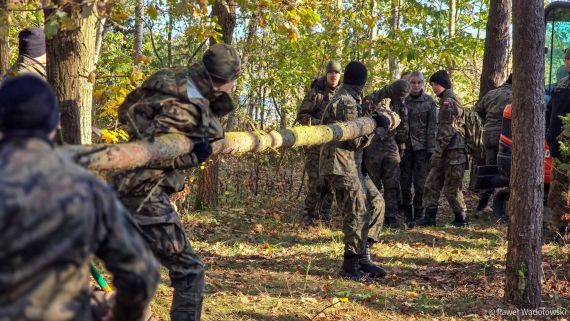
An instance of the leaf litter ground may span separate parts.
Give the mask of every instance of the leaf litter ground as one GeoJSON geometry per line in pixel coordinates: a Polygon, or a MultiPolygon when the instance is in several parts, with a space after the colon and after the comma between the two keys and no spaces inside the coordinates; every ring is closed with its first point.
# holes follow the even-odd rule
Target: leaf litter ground
{"type": "MultiPolygon", "coordinates": [[[[323,227],[307,230],[300,229],[303,205],[292,197],[251,196],[235,204],[212,211],[190,212],[185,210],[182,220],[194,248],[202,260],[206,270],[206,292],[202,316],[203,320],[418,320],[516,320],[516,317],[496,317],[489,310],[513,308],[502,303],[506,249],[506,225],[497,222],[490,212],[479,216],[470,214],[472,226],[468,228],[457,228],[446,225],[452,218],[446,201],[441,200],[437,228],[397,229],[384,229],[382,240],[373,250],[374,260],[390,272],[387,277],[374,284],[363,284],[336,278],[342,261],[343,248],[340,216],[336,214],[332,230],[323,227]]],[[[552,234],[545,230],[542,262],[543,308],[570,310],[569,265],[570,252],[568,247],[551,242],[552,234]]],[[[167,270],[161,267],[162,280],[151,307],[157,320],[169,320],[168,313],[172,296],[167,270]]],[[[469,213],[473,213],[477,203],[477,196],[467,190],[465,194],[469,213]]],[[[551,320],[565,320],[560,317],[551,320]]]]}

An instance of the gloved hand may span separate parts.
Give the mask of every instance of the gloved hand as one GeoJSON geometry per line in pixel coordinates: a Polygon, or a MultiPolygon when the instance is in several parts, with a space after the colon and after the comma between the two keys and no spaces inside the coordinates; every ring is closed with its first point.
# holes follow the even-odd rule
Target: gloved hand
{"type": "Polygon", "coordinates": [[[434,153],[435,152],[426,152],[426,157],[427,161],[430,161],[432,156],[434,153]]]}
{"type": "Polygon", "coordinates": [[[201,163],[208,159],[212,154],[212,148],[210,142],[208,138],[204,138],[203,141],[199,142],[196,143],[192,151],[196,156],[199,162],[201,163]]]}
{"type": "Polygon", "coordinates": [[[390,120],[385,116],[379,113],[375,112],[370,116],[376,121],[377,127],[377,128],[380,127],[385,129],[386,131],[386,133],[389,129],[390,124],[390,120]]]}

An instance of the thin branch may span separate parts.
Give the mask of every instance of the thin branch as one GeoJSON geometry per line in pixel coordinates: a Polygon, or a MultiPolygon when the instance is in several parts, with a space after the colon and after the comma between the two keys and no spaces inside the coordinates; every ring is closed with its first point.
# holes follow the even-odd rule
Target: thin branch
{"type": "Polygon", "coordinates": [[[203,41],[194,52],[190,58],[189,59],[189,64],[191,64],[193,60],[196,55],[201,49],[205,44],[207,41],[207,39],[203,41]]]}
{"type": "Polygon", "coordinates": [[[152,28],[153,24],[149,23],[145,20],[144,22],[147,26],[150,32],[150,38],[152,47],[155,54],[159,60],[161,64],[161,67],[164,68],[164,63],[162,59],[158,53],[154,40],[153,34],[153,30],[152,28]]]}

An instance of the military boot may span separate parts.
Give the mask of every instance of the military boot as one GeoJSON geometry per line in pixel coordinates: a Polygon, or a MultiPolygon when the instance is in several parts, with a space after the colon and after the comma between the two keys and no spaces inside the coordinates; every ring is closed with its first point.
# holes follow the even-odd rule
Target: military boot
{"type": "Polygon", "coordinates": [[[385,217],[384,224],[385,227],[394,228],[400,228],[400,224],[398,222],[395,217],[385,217]]]}
{"type": "Polygon", "coordinates": [[[333,227],[332,226],[332,217],[330,211],[329,212],[325,212],[321,211],[320,213],[320,217],[322,224],[329,228],[333,227]]]}
{"type": "Polygon", "coordinates": [[[315,217],[315,211],[313,210],[306,210],[306,217],[305,221],[303,225],[303,228],[314,227],[316,218],[315,217]]]}
{"type": "Polygon", "coordinates": [[[403,209],[405,220],[406,225],[414,221],[414,215],[412,211],[412,206],[404,206],[403,209]]]}
{"type": "Polygon", "coordinates": [[[437,208],[429,208],[425,209],[425,217],[417,221],[413,222],[409,225],[410,228],[415,226],[422,227],[432,226],[436,226],[436,225],[437,208]]]}
{"type": "Polygon", "coordinates": [[[355,254],[344,253],[344,259],[341,270],[339,274],[342,278],[358,281],[369,282],[373,282],[373,279],[366,274],[360,271],[359,259],[359,255],[355,254]]]}
{"type": "Polygon", "coordinates": [[[370,276],[376,278],[380,278],[386,276],[386,271],[381,267],[373,263],[371,259],[371,249],[374,243],[369,241],[366,246],[364,254],[362,254],[359,260],[360,269],[365,272],[370,274],[370,276]]]}
{"type": "Polygon", "coordinates": [[[451,222],[451,224],[457,227],[461,227],[469,225],[468,224],[466,213],[463,211],[459,212],[454,213],[455,218],[454,221],[451,222]]]}
{"type": "Polygon", "coordinates": [[[420,220],[423,216],[424,209],[422,208],[414,208],[414,221],[416,221],[420,220]]]}
{"type": "Polygon", "coordinates": [[[486,209],[488,209],[488,204],[490,197],[490,195],[488,194],[479,194],[479,200],[476,209],[477,212],[482,211],[486,209]]]}

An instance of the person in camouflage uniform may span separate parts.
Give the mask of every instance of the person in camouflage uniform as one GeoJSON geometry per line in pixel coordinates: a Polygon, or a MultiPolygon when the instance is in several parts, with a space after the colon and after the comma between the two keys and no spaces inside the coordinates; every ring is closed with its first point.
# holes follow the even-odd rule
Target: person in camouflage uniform
{"type": "Polygon", "coordinates": [[[235,109],[228,92],[241,72],[241,64],[239,56],[232,46],[223,44],[214,44],[204,53],[202,61],[187,67],[174,67],[160,70],[152,75],[138,88],[129,94],[119,108],[119,121],[124,124],[134,123],[136,129],[129,125],[128,132],[132,140],[137,140],[139,134],[145,139],[150,139],[155,136],[174,133],[186,136],[194,140],[195,144],[192,150],[176,159],[151,163],[148,167],[112,173],[108,179],[116,189],[123,203],[134,215],[135,219],[149,238],[151,248],[158,259],[170,271],[171,286],[175,289],[170,314],[172,321],[189,320],[200,320],[204,287],[204,270],[203,265],[190,244],[175,208],[169,201],[169,195],[184,189],[185,180],[184,174],[181,170],[197,166],[211,155],[212,151],[210,141],[222,139],[224,133],[219,119],[235,109]]]}
{"type": "MultiPolygon", "coordinates": [[[[496,165],[502,124],[503,112],[506,106],[512,102],[512,75],[509,76],[505,83],[498,88],[490,91],[475,105],[475,110],[483,121],[483,129],[482,140],[485,151],[486,165],[496,165]]],[[[482,211],[487,208],[490,197],[494,194],[494,188],[484,189],[479,191],[479,199],[476,211],[482,211]]]]}
{"type": "MultiPolygon", "coordinates": [[[[332,195],[330,185],[319,174],[319,167],[320,146],[315,146],[309,146],[304,148],[306,160],[305,163],[305,170],[308,176],[307,189],[307,194],[305,200],[305,209],[306,217],[305,226],[314,226],[316,213],[330,227],[331,219],[332,195]]],[[[323,112],[335,91],[339,82],[341,70],[340,62],[332,60],[326,66],[326,75],[313,81],[310,90],[306,95],[297,113],[297,117],[296,121],[303,125],[320,125],[323,112]]]]}
{"type": "Polygon", "coordinates": [[[406,141],[406,150],[400,164],[400,182],[402,193],[402,200],[404,215],[406,219],[406,225],[423,217],[423,199],[425,182],[430,171],[430,159],[434,152],[435,148],[437,132],[437,111],[436,104],[433,98],[424,92],[424,86],[425,82],[423,74],[418,71],[414,71],[410,74],[409,81],[411,88],[410,94],[406,99],[406,105],[408,112],[408,120],[409,134],[406,141]],[[412,182],[414,194],[412,199],[412,182]]]}
{"type": "Polygon", "coordinates": [[[45,67],[46,63],[46,52],[45,35],[43,29],[34,27],[34,28],[23,29],[18,35],[19,43],[19,51],[17,60],[11,67],[2,77],[2,82],[10,78],[20,74],[29,73],[36,74],[44,78],[46,77],[46,71],[45,67]]]}
{"type": "MultiPolygon", "coordinates": [[[[373,263],[371,259],[371,248],[376,240],[380,229],[376,225],[381,223],[378,216],[382,213],[381,209],[367,208],[367,194],[370,207],[383,206],[378,198],[380,195],[374,185],[365,180],[361,169],[362,159],[362,149],[368,145],[374,134],[347,141],[321,145],[320,172],[330,184],[335,193],[336,201],[343,218],[344,248],[344,259],[340,275],[347,279],[373,281],[363,273],[369,273],[375,277],[382,277],[386,275],[385,270],[373,263]],[[377,217],[371,217],[371,211],[377,217]],[[374,197],[379,201],[372,201],[374,197]]],[[[367,68],[361,63],[353,60],[345,68],[343,83],[332,98],[323,115],[322,124],[329,124],[354,120],[362,115],[360,100],[367,77],[367,68]]],[[[390,128],[394,121],[381,112],[377,112],[372,115],[378,125],[377,130],[385,134],[390,128]]]]}
{"type": "Polygon", "coordinates": [[[396,219],[399,212],[400,184],[400,158],[403,156],[406,146],[405,144],[408,136],[408,119],[407,108],[405,105],[405,99],[408,95],[410,91],[410,86],[407,80],[399,79],[393,83],[384,87],[365,97],[364,111],[365,115],[373,111],[373,106],[377,106],[385,99],[390,99],[389,109],[397,113],[401,121],[397,128],[387,133],[386,137],[376,137],[364,152],[364,162],[370,176],[375,185],[379,188],[383,187],[384,197],[386,204],[385,221],[385,225],[392,228],[398,228],[400,226],[396,219]]]}
{"type": "Polygon", "coordinates": [[[560,116],[568,116],[570,113],[570,77],[568,76],[570,72],[570,50],[566,48],[565,55],[565,67],[567,71],[567,77],[560,79],[552,91],[552,96],[546,108],[546,141],[549,147],[550,154],[553,159],[553,164],[551,174],[551,181],[547,199],[547,204],[551,211],[552,217],[552,227],[560,234],[561,240],[566,240],[568,233],[568,227],[570,220],[570,199],[568,196],[570,193],[570,181],[567,171],[563,168],[570,163],[570,158],[567,154],[563,155],[560,146],[560,142],[566,146],[570,146],[570,132],[566,131],[563,126],[564,124],[560,116]]]}
{"type": "Polygon", "coordinates": [[[434,92],[440,99],[440,108],[438,118],[438,131],[434,154],[430,158],[431,169],[425,183],[423,201],[425,212],[424,218],[408,225],[409,227],[418,226],[435,226],[439,199],[442,190],[454,214],[455,219],[451,224],[458,227],[467,225],[466,208],[461,189],[467,158],[465,150],[465,110],[453,91],[450,78],[445,70],[439,70],[430,77],[430,83],[434,92]]]}
{"type": "Polygon", "coordinates": [[[140,320],[153,297],[159,281],[158,264],[130,214],[122,205],[113,190],[94,175],[55,152],[53,140],[60,119],[55,94],[46,81],[35,75],[21,75],[8,80],[0,87],[0,130],[3,134],[0,144],[0,238],[2,246],[0,253],[0,321],[54,320],[75,320],[80,321],[101,320],[103,316],[117,320],[140,320]],[[90,263],[94,255],[101,260],[112,275],[115,294],[112,310],[107,311],[92,299],[90,284],[90,263]]]}

